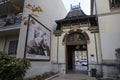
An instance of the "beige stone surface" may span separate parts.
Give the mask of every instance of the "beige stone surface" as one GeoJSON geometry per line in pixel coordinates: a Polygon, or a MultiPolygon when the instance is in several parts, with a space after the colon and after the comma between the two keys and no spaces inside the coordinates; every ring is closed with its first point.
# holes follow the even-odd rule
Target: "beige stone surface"
{"type": "Polygon", "coordinates": [[[77,74],[73,73],[69,73],[71,74],[61,75],[60,76],[53,79],[51,80],[97,80],[97,79],[84,74],[75,73],[77,74]]]}

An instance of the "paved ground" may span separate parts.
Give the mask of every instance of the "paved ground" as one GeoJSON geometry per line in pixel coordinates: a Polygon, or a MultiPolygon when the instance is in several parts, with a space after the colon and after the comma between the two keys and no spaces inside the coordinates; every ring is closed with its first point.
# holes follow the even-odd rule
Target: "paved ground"
{"type": "Polygon", "coordinates": [[[98,80],[92,77],[88,77],[90,76],[84,74],[80,74],[70,73],[71,74],[62,75],[51,80],[98,80]]]}

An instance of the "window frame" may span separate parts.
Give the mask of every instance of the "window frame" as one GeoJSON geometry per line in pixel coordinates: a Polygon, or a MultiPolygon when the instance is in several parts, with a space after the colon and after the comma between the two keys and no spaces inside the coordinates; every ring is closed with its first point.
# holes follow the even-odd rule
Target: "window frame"
{"type": "Polygon", "coordinates": [[[17,55],[17,52],[18,40],[11,40],[9,41],[8,54],[12,56],[13,56],[13,57],[17,55]],[[14,50],[12,49],[15,48],[14,50]],[[13,52],[15,53],[10,53],[13,52]],[[13,51],[12,52],[12,50],[13,50],[13,51]]]}

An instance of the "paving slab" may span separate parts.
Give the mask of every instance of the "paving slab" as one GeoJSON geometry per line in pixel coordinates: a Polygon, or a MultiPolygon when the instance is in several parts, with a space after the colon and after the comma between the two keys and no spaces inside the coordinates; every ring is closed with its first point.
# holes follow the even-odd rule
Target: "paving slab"
{"type": "Polygon", "coordinates": [[[69,74],[61,75],[55,78],[51,79],[52,80],[97,80],[97,79],[84,74],[75,74],[71,73],[69,74]]]}

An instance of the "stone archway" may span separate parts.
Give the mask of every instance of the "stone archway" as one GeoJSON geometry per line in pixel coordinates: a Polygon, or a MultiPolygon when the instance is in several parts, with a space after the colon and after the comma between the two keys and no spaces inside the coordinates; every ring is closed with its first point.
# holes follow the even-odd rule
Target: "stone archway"
{"type": "Polygon", "coordinates": [[[63,39],[63,42],[66,46],[66,69],[68,73],[70,70],[75,71],[77,70],[77,66],[76,68],[77,63],[77,59],[78,59],[78,63],[82,63],[78,65],[80,66],[82,64],[86,66],[86,72],[88,67],[87,66],[88,61],[87,46],[89,39],[89,38],[86,32],[83,32],[83,31],[79,29],[75,31],[74,30],[70,30],[67,35],[66,33],[63,39]],[[84,58],[83,56],[84,54],[84,58]],[[84,64],[83,62],[84,60],[84,64]],[[76,58],[77,57],[79,58],[76,58]]]}
{"type": "Polygon", "coordinates": [[[82,31],[81,29],[77,29],[76,31],[72,30],[71,30],[67,33],[64,35],[63,39],[63,43],[67,44],[65,43],[68,41],[66,41],[69,35],[74,33],[78,33],[83,35],[84,36],[87,43],[89,42],[89,37],[87,33],[82,31]]]}

